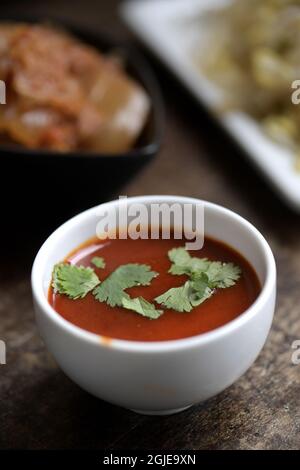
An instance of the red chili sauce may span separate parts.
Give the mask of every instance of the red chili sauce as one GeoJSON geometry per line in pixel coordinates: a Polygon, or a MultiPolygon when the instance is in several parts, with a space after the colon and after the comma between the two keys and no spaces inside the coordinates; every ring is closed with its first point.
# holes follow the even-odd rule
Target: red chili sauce
{"type": "MultiPolygon", "coordinates": [[[[205,257],[211,260],[236,263],[242,270],[242,275],[234,286],[223,289],[218,289],[214,295],[188,313],[180,313],[172,310],[164,309],[164,314],[156,320],[151,320],[136,313],[120,307],[111,307],[104,303],[99,303],[90,292],[84,299],[72,300],[49,289],[49,302],[56,311],[68,321],[81,328],[105,337],[137,341],[160,341],[171,340],[194,336],[210,331],[227,323],[239,316],[253,303],[260,293],[261,287],[257,276],[253,268],[243,256],[224,243],[206,237],[202,250],[189,252],[192,256],[205,257]]],[[[149,301],[155,303],[153,299],[171,288],[181,286],[188,278],[184,275],[178,277],[168,273],[171,264],[168,258],[168,251],[172,248],[185,245],[183,240],[146,240],[118,239],[101,241],[95,238],[82,245],[68,256],[65,261],[78,265],[93,266],[100,280],[103,280],[120,265],[130,263],[139,263],[151,265],[151,269],[158,272],[159,276],[153,279],[150,286],[141,286],[127,289],[128,294],[134,297],[142,296],[149,301]],[[106,263],[105,269],[97,269],[90,261],[95,256],[100,256],[104,258],[106,263]]],[[[163,308],[157,304],[157,308],[163,308]]]]}

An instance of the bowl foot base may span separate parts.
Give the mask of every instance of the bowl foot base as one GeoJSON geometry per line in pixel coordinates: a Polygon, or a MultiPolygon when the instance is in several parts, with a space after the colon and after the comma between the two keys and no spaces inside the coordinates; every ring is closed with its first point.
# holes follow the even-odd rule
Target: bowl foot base
{"type": "Polygon", "coordinates": [[[175,409],[161,410],[140,410],[134,409],[130,410],[133,411],[136,413],[146,415],[155,415],[159,416],[170,415],[178,413],[183,411],[193,406],[192,404],[185,407],[175,409]]]}

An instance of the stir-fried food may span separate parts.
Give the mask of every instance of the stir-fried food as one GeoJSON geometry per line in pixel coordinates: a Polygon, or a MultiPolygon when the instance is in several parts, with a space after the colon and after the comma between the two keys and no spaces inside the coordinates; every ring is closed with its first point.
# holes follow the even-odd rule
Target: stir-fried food
{"type": "Polygon", "coordinates": [[[143,88],[125,73],[120,62],[114,58],[102,55],[99,51],[81,42],[63,31],[42,25],[14,24],[5,24],[0,26],[0,79],[4,81],[6,86],[6,104],[0,106],[0,140],[4,142],[14,142],[33,149],[43,148],[66,152],[78,149],[115,153],[125,151],[132,147],[143,129],[148,116],[150,105],[149,99],[143,88]]]}
{"type": "Polygon", "coordinates": [[[300,78],[300,0],[234,0],[225,7],[206,14],[204,23],[209,39],[209,49],[201,53],[200,61],[202,69],[210,79],[220,86],[224,93],[224,110],[237,109],[245,111],[260,121],[266,130],[273,138],[292,149],[297,157],[297,165],[300,171],[300,106],[292,103],[291,96],[293,91],[291,87],[293,81],[300,78]]]}

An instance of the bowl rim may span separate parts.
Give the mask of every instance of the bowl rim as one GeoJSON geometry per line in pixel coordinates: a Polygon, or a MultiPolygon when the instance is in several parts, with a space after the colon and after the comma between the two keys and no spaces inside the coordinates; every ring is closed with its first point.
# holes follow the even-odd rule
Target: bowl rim
{"type": "Polygon", "coordinates": [[[107,342],[107,337],[96,334],[83,329],[64,319],[49,303],[43,288],[43,276],[45,267],[47,263],[48,249],[57,243],[63,234],[72,227],[79,226],[95,214],[101,205],[114,205],[118,203],[118,199],[102,203],[82,212],[68,220],[57,228],[46,240],[41,247],[36,256],[32,267],[31,282],[33,297],[41,312],[58,327],[67,333],[96,346],[110,348],[117,350],[129,352],[150,353],[170,352],[202,346],[219,340],[225,336],[239,329],[259,313],[261,309],[272,295],[276,284],[276,266],[273,254],[269,245],[261,233],[248,221],[236,213],[220,205],[200,199],[182,196],[164,195],[148,195],[144,196],[127,197],[127,203],[151,202],[186,203],[204,203],[205,209],[217,211],[241,224],[254,236],[261,246],[264,257],[264,261],[266,268],[266,276],[260,292],[255,301],[242,313],[238,317],[219,327],[205,333],[189,337],[171,340],[159,341],[136,341],[111,338],[107,342]]]}

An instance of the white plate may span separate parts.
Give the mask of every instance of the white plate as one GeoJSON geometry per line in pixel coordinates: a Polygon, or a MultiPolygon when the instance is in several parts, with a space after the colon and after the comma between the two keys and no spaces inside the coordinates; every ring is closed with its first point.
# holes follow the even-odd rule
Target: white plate
{"type": "Polygon", "coordinates": [[[261,171],[285,200],[296,209],[300,211],[300,175],[296,173],[293,167],[294,161],[292,153],[288,150],[271,141],[261,130],[259,125],[244,113],[232,112],[219,117],[213,111],[220,97],[217,88],[202,75],[192,56],[192,52],[197,40],[201,39],[201,31],[197,30],[195,18],[208,9],[218,8],[228,2],[224,0],[128,0],[122,6],[121,13],[126,22],[134,31],[156,54],[172,71],[193,94],[197,100],[204,104],[215,116],[232,137],[242,146],[249,158],[261,171]]]}

